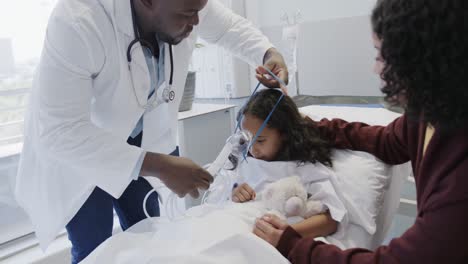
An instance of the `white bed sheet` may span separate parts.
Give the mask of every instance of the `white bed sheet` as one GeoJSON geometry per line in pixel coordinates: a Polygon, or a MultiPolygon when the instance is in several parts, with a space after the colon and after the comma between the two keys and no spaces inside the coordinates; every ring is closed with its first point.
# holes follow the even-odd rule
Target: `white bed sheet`
{"type": "Polygon", "coordinates": [[[255,219],[267,212],[259,201],[243,204],[227,203],[222,209],[213,206],[203,205],[189,209],[186,216],[176,221],[171,222],[164,218],[158,218],[146,219],[125,232],[116,235],[106,241],[81,263],[83,264],[96,263],[132,264],[137,263],[214,263],[232,264],[253,263],[290,263],[276,249],[253,234],[252,229],[255,219]]]}

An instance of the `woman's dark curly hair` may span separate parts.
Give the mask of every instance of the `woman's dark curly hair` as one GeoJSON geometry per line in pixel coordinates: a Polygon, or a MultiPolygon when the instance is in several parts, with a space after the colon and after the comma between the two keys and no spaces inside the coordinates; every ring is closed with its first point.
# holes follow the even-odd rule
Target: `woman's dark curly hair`
{"type": "MultiPolygon", "coordinates": [[[[318,129],[312,124],[306,121],[301,115],[296,105],[289,96],[285,96],[280,102],[278,106],[267,123],[267,127],[278,130],[285,140],[279,153],[275,160],[278,161],[297,161],[300,163],[309,162],[314,163],[319,162],[327,166],[332,166],[331,155],[331,143],[320,137],[318,129]]],[[[248,114],[261,120],[265,120],[270,112],[273,108],[282,94],[279,90],[267,89],[254,94],[245,106],[239,111],[239,116],[248,114]]]]}
{"type": "Polygon", "coordinates": [[[395,103],[394,96],[402,95],[406,98],[404,106],[409,116],[438,126],[444,130],[451,130],[463,127],[468,124],[468,1],[464,0],[378,0],[371,19],[374,32],[382,42],[381,54],[385,64],[381,77],[386,83],[382,90],[386,95],[386,100],[395,103]]]}

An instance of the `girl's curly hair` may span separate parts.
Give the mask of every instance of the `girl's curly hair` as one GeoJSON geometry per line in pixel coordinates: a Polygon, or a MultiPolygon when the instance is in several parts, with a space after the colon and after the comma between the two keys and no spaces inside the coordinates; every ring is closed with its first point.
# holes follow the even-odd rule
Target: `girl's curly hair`
{"type": "Polygon", "coordinates": [[[468,1],[464,0],[378,0],[372,15],[371,20],[374,32],[382,42],[381,52],[385,65],[381,77],[386,83],[382,90],[386,95],[387,102],[395,103],[395,96],[402,95],[406,98],[405,107],[409,116],[438,126],[444,130],[451,130],[463,127],[468,124],[468,1]]]}
{"type": "MultiPolygon", "coordinates": [[[[330,167],[332,166],[331,155],[331,143],[321,137],[317,127],[306,121],[301,115],[296,105],[289,96],[285,96],[281,101],[276,109],[273,113],[267,125],[270,128],[276,129],[284,136],[285,140],[279,154],[275,160],[280,161],[297,161],[300,163],[309,162],[314,163],[319,162],[330,167]]],[[[261,120],[265,120],[270,112],[274,107],[282,93],[280,91],[272,89],[266,89],[254,94],[245,106],[239,111],[239,116],[248,114],[261,120]]]]}

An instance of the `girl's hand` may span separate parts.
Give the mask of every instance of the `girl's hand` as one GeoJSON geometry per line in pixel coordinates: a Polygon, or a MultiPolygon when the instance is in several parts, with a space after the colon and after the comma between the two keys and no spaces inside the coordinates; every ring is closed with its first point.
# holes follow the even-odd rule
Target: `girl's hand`
{"type": "Polygon", "coordinates": [[[237,187],[233,190],[232,197],[232,201],[238,203],[242,203],[250,201],[255,199],[256,198],[256,194],[255,192],[248,184],[244,183],[243,184],[237,187]]]}
{"type": "Polygon", "coordinates": [[[275,215],[267,214],[261,218],[256,221],[253,233],[275,247],[277,247],[281,237],[286,229],[289,225],[285,221],[280,219],[279,217],[275,215]]]}

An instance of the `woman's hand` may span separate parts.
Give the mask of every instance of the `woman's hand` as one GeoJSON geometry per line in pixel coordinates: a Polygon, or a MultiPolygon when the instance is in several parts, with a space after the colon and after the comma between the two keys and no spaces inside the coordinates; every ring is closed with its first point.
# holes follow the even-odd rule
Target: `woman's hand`
{"type": "Polygon", "coordinates": [[[267,214],[261,218],[256,221],[253,233],[275,247],[277,247],[281,237],[288,226],[289,226],[286,221],[280,219],[277,215],[267,214]]]}
{"type": "Polygon", "coordinates": [[[232,197],[232,201],[238,203],[242,203],[250,201],[255,199],[256,198],[256,194],[255,192],[248,184],[244,183],[243,184],[237,187],[233,190],[232,197]]]}

